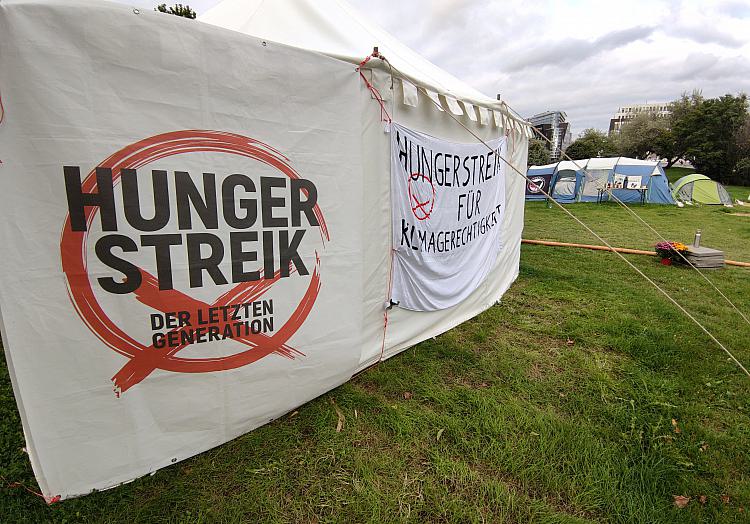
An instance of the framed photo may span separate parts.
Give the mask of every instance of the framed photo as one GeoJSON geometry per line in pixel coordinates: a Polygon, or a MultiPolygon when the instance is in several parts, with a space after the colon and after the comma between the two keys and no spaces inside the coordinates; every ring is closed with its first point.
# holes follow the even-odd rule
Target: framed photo
{"type": "Polygon", "coordinates": [[[630,189],[640,189],[642,184],[642,176],[630,176],[628,177],[627,178],[627,188],[630,189]]]}

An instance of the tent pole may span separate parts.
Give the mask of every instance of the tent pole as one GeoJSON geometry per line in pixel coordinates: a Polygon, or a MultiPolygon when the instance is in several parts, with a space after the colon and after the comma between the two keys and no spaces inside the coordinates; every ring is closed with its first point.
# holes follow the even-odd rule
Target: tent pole
{"type": "MultiPolygon", "coordinates": [[[[610,251],[614,251],[619,253],[655,256],[658,255],[653,251],[616,247],[610,248],[603,245],[594,245],[574,243],[568,243],[552,241],[548,241],[527,239],[522,239],[522,243],[534,245],[540,245],[558,247],[566,247],[583,248],[593,250],[610,251]]],[[[740,267],[750,267],[750,263],[730,260],[724,260],[725,264],[728,265],[740,267]]]]}

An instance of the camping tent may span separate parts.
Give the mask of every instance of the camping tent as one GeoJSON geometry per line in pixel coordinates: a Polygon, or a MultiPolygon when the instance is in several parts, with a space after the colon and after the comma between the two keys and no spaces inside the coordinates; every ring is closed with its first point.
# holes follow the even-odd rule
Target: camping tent
{"type": "Polygon", "coordinates": [[[0,263],[0,328],[29,455],[42,492],[49,502],[112,487],[212,448],[276,418],[348,380],[354,373],[469,319],[496,303],[518,276],[525,183],[455,121],[496,145],[513,168],[525,173],[529,128],[500,101],[485,96],[418,56],[339,0],[225,1],[204,16],[204,23],[119,4],[89,0],[4,0],[0,2],[0,49],[0,75],[5,118],[0,124],[2,245],[6,247],[0,263]],[[413,290],[418,300],[436,285],[455,291],[453,304],[429,310],[410,310],[392,294],[412,274],[394,272],[413,250],[430,269],[441,260],[447,270],[413,290]],[[456,160],[469,161],[472,188],[450,202],[465,213],[481,212],[481,219],[463,228],[445,227],[426,235],[430,222],[457,213],[439,200],[469,183],[456,160]],[[435,147],[406,151],[418,169],[401,176],[397,132],[435,147]],[[459,253],[468,245],[482,247],[483,274],[468,272],[459,253]],[[376,45],[393,67],[374,57],[359,71],[358,66],[376,45]],[[411,226],[395,219],[405,203],[411,226]],[[448,162],[443,150],[457,151],[448,162]]]}
{"type": "Polygon", "coordinates": [[[672,186],[672,194],[675,200],[679,200],[687,202],[704,204],[719,205],[732,205],[732,199],[724,186],[704,175],[696,173],[684,176],[677,180],[672,186]]]}
{"type": "MultiPolygon", "coordinates": [[[[674,204],[665,173],[658,162],[621,157],[595,158],[572,161],[563,161],[542,166],[533,166],[528,169],[528,177],[547,184],[546,191],[550,193],[555,200],[561,203],[594,202],[611,199],[607,190],[608,186],[615,197],[626,203],[640,202],[660,204],[674,204]]],[[[533,185],[527,182],[526,193],[526,200],[545,200],[544,195],[533,185]]]]}
{"type": "Polygon", "coordinates": [[[549,192],[552,185],[552,180],[555,174],[557,167],[557,163],[543,166],[530,166],[526,175],[529,179],[526,183],[526,200],[530,201],[537,200],[544,200],[547,198],[541,191],[549,192]]]}
{"type": "Polygon", "coordinates": [[[541,192],[540,188],[551,195],[560,203],[571,203],[576,202],[583,179],[583,172],[579,166],[584,166],[580,162],[576,163],[569,161],[561,161],[557,163],[541,166],[533,166],[528,169],[527,177],[532,181],[526,183],[526,200],[546,200],[545,195],[541,192]]]}

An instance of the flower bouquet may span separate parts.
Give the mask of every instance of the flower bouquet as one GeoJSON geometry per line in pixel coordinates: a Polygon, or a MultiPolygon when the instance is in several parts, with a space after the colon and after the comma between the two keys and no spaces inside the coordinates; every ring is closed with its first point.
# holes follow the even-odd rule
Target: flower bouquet
{"type": "Polygon", "coordinates": [[[684,244],[679,242],[662,241],[655,245],[655,250],[658,256],[661,256],[661,263],[664,265],[671,265],[676,262],[677,263],[684,262],[684,255],[687,251],[689,247],[684,244]]]}

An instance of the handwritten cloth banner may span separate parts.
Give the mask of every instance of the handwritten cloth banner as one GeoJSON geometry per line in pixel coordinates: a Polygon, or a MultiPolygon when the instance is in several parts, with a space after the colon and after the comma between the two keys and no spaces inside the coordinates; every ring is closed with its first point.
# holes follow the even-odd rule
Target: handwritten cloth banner
{"type": "Polygon", "coordinates": [[[490,151],[481,143],[456,143],[438,139],[394,124],[391,133],[392,220],[393,226],[394,268],[391,300],[402,308],[418,311],[431,311],[445,309],[460,303],[483,282],[502,248],[501,233],[505,208],[505,164],[498,154],[505,158],[506,140],[501,138],[487,142],[495,151],[490,151]]]}

